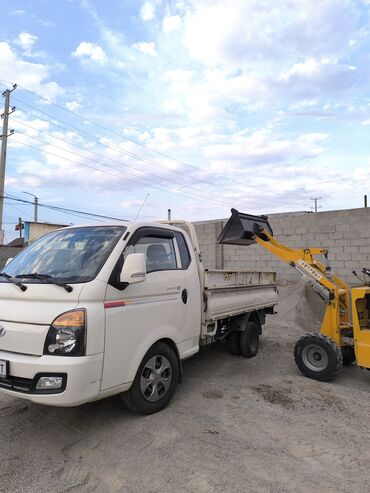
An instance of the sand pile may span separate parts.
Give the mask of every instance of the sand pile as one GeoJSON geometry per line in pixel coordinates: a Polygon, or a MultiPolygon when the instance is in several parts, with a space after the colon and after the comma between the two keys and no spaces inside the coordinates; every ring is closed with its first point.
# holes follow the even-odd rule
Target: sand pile
{"type": "Polygon", "coordinates": [[[321,298],[313,289],[311,285],[312,281],[307,278],[302,278],[297,282],[287,282],[279,286],[279,303],[277,308],[279,313],[285,321],[300,327],[305,332],[318,332],[320,328],[326,306],[325,302],[321,298]]]}

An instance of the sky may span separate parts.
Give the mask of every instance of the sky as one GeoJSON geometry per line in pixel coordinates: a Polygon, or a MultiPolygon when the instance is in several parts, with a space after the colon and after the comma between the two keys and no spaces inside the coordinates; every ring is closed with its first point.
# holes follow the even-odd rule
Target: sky
{"type": "MultiPolygon", "coordinates": [[[[19,85],[11,94],[11,105],[17,108],[10,116],[10,128],[15,130],[8,140],[5,194],[4,225],[6,240],[15,237],[14,225],[19,219],[33,220],[33,205],[13,199],[34,200],[30,194],[37,195],[41,204],[131,220],[137,217],[144,220],[166,219],[169,207],[173,217],[196,221],[230,216],[230,207],[254,214],[310,210],[317,196],[320,211],[363,207],[363,194],[370,193],[370,0],[364,0],[177,0],[112,0],[105,2],[94,0],[15,0],[2,3],[0,30],[0,87],[2,91],[19,85]]],[[[39,220],[66,224],[105,221],[101,218],[89,218],[40,207],[39,220]]]]}

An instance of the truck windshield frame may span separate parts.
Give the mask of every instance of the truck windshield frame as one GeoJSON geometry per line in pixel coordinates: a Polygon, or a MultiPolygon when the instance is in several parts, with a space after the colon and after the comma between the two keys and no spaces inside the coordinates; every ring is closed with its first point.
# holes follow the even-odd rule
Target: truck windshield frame
{"type": "MultiPolygon", "coordinates": [[[[39,278],[22,278],[22,274],[37,273],[43,275],[50,276],[63,283],[73,284],[89,282],[97,276],[118,242],[122,237],[127,228],[120,225],[109,225],[105,226],[94,226],[78,227],[58,230],[47,234],[33,242],[23,250],[6,266],[0,272],[12,276],[27,284],[45,284],[48,282],[39,278]]],[[[0,284],[8,281],[0,275],[0,284]]]]}

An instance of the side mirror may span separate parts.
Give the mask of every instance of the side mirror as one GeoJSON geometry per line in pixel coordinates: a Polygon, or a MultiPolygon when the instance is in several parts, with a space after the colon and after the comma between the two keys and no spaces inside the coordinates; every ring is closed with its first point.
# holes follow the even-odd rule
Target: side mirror
{"type": "Polygon", "coordinates": [[[120,282],[122,283],[133,284],[145,281],[146,277],[146,264],[145,255],[142,253],[132,253],[127,256],[124,263],[122,270],[120,274],[120,282]]]}
{"type": "Polygon", "coordinates": [[[8,258],[6,261],[5,266],[6,266],[15,258],[8,258]]]}

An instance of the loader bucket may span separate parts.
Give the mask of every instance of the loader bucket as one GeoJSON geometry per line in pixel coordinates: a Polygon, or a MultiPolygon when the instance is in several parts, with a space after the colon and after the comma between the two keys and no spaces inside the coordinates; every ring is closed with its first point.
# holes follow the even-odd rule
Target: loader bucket
{"type": "Polygon", "coordinates": [[[264,240],[268,240],[267,236],[262,232],[264,228],[269,233],[273,236],[273,232],[268,220],[267,216],[256,216],[239,212],[235,209],[231,209],[232,214],[228,221],[219,235],[217,239],[217,243],[243,245],[247,246],[255,243],[254,238],[257,235],[264,240]]]}

